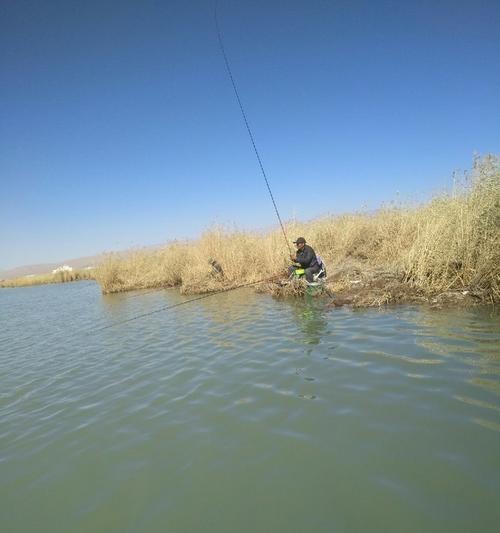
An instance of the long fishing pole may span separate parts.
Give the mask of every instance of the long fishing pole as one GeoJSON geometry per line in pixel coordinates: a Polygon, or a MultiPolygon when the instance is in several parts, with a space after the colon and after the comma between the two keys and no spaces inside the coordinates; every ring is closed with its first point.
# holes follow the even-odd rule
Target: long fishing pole
{"type": "Polygon", "coordinates": [[[171,309],[196,301],[208,298],[220,294],[243,288],[248,287],[262,283],[274,281],[279,277],[275,275],[271,277],[238,285],[233,287],[229,287],[205,294],[174,304],[167,305],[139,315],[135,315],[135,316],[87,331],[87,333],[92,333],[101,331],[139,319],[167,310],[171,309]]]}
{"type": "Polygon", "coordinates": [[[218,21],[218,0],[215,1],[214,18],[220,47],[225,63],[226,67],[242,116],[248,133],[263,176],[270,196],[289,252],[292,254],[292,252],[279,211],[272,192],[262,161],[255,142],[253,134],[248,121],[236,84],[225,49],[221,31],[218,21]]]}

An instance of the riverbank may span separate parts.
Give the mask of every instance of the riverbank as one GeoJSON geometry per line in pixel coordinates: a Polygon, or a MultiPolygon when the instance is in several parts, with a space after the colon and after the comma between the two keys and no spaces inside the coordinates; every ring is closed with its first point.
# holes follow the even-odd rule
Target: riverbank
{"type": "MultiPolygon", "coordinates": [[[[302,234],[322,257],[328,268],[330,290],[354,305],[364,306],[420,301],[446,300],[487,303],[500,302],[500,163],[498,157],[488,156],[476,160],[472,169],[452,191],[437,196],[425,204],[411,206],[387,205],[375,212],[326,217],[304,223],[288,222],[285,230],[291,238],[302,234]],[[468,298],[455,297],[451,294],[466,296],[468,298]]],[[[266,233],[236,231],[214,228],[205,233],[196,241],[172,244],[160,250],[132,253],[126,258],[111,254],[96,268],[95,277],[104,293],[159,287],[178,287],[184,294],[198,294],[255,282],[261,279],[285,277],[289,259],[279,230],[266,233]]],[[[260,288],[278,296],[275,283],[260,288]]]]}
{"type": "Polygon", "coordinates": [[[318,287],[308,287],[305,282],[299,280],[291,281],[277,281],[263,284],[256,290],[261,293],[268,293],[277,298],[288,298],[299,297],[309,294],[317,297],[322,296],[329,298],[331,307],[340,307],[346,305],[358,308],[378,307],[394,304],[424,304],[434,308],[459,307],[473,307],[487,303],[494,303],[485,291],[479,288],[458,288],[439,291],[427,291],[422,287],[405,279],[405,273],[381,268],[371,267],[363,262],[347,259],[335,267],[324,284],[318,287]]]}

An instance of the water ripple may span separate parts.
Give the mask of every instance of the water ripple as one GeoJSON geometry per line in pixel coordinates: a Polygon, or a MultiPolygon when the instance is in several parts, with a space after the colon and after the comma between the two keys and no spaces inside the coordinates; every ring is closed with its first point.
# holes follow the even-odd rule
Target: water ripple
{"type": "Polygon", "coordinates": [[[478,311],[431,311],[408,307],[377,311],[328,310],[318,301],[279,302],[249,291],[224,294],[90,335],[86,332],[98,323],[112,323],[186,298],[174,291],[102,297],[92,282],[0,292],[0,455],[2,510],[9,531],[46,531],[158,531],[159,524],[169,523],[172,531],[233,531],[276,530],[249,510],[273,503],[279,515],[294,517],[278,526],[284,531],[315,529],[328,532],[337,521],[352,525],[340,531],[356,530],[354,517],[360,514],[377,521],[381,509],[392,509],[391,520],[403,531],[414,516],[419,530],[436,531],[430,516],[447,515],[439,530],[459,531],[462,525],[461,509],[474,508],[474,515],[500,520],[494,503],[500,489],[498,443],[500,428],[500,323],[497,316],[478,311]],[[220,521],[215,509],[241,516],[249,512],[256,522],[220,521]],[[194,516],[209,517],[201,529],[188,520],[194,516]],[[300,521],[305,512],[309,524],[300,521]],[[23,512],[30,501],[30,513],[23,512]]]}

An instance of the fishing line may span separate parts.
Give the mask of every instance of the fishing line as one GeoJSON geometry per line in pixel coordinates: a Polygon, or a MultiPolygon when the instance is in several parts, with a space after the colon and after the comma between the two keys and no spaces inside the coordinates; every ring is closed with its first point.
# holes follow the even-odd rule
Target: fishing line
{"type": "Polygon", "coordinates": [[[275,201],[263,164],[254,139],[239,93],[236,85],[225,49],[221,31],[219,26],[217,10],[218,6],[218,0],[215,3],[214,16],[217,32],[219,45],[223,56],[228,74],[231,81],[234,92],[249,136],[263,176],[277,216],[288,250],[292,255],[292,251],[285,231],[284,226],[275,201]]]}

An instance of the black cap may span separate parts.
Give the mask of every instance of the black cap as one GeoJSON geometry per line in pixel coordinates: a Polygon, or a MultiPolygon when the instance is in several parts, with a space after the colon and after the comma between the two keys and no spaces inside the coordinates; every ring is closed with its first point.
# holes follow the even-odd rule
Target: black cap
{"type": "Polygon", "coordinates": [[[304,243],[305,245],[306,241],[305,238],[301,237],[300,237],[296,239],[297,240],[292,242],[295,244],[299,244],[304,243]]]}

